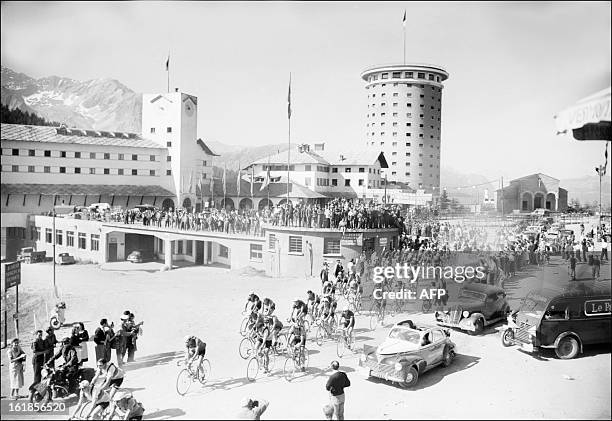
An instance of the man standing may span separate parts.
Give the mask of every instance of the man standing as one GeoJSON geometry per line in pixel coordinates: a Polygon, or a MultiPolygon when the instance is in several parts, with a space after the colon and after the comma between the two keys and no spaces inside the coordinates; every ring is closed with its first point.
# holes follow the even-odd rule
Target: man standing
{"type": "Polygon", "coordinates": [[[345,399],[344,388],[349,387],[350,385],[350,381],[345,373],[339,370],[339,361],[332,361],[331,366],[333,373],[329,378],[326,385],[326,390],[330,392],[330,403],[333,408],[336,419],[340,421],[344,419],[344,409],[345,399]]]}
{"type": "Polygon", "coordinates": [[[577,260],[573,253],[572,253],[569,260],[569,268],[570,276],[571,280],[576,280],[576,266],[577,260]]]}
{"type": "Polygon", "coordinates": [[[34,378],[32,386],[30,387],[30,391],[32,391],[32,387],[40,382],[42,377],[41,374],[42,369],[45,362],[45,357],[46,349],[45,342],[43,339],[43,331],[38,329],[35,333],[35,337],[33,341],[31,346],[33,353],[32,362],[33,366],[34,378]]]}

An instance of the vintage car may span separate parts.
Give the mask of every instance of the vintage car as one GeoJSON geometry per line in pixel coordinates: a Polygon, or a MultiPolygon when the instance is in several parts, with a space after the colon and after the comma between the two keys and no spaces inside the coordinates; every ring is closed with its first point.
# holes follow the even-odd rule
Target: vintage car
{"type": "Polygon", "coordinates": [[[65,264],[75,264],[75,260],[74,256],[73,256],[68,253],[61,253],[57,255],[56,263],[60,265],[65,264]]]}
{"type": "Polygon", "coordinates": [[[128,256],[126,260],[131,262],[134,263],[141,263],[149,261],[154,260],[154,257],[152,252],[147,250],[142,250],[138,249],[140,250],[135,250],[131,252],[128,256]]]}
{"type": "Polygon", "coordinates": [[[411,320],[406,320],[395,325],[390,331],[386,340],[377,347],[366,345],[359,360],[359,372],[365,377],[375,377],[398,383],[400,387],[407,388],[415,386],[420,375],[433,368],[440,365],[447,367],[451,364],[455,356],[455,345],[450,339],[450,331],[434,326],[426,326],[416,327],[411,320]]]}
{"type": "Polygon", "coordinates": [[[35,251],[33,247],[26,247],[21,249],[17,256],[17,261],[27,263],[31,263],[44,262],[46,259],[46,251],[35,251]]]}
{"type": "Polygon", "coordinates": [[[506,319],[511,310],[506,300],[506,292],[501,288],[490,285],[478,283],[464,284],[460,292],[455,304],[444,310],[435,312],[435,317],[438,325],[452,327],[467,331],[473,334],[478,334],[482,332],[485,327],[506,319]]]}

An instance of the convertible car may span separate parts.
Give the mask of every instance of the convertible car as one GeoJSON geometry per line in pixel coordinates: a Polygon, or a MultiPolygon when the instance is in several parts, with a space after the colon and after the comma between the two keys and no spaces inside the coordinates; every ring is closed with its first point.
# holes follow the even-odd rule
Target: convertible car
{"type": "Polygon", "coordinates": [[[363,353],[359,360],[359,372],[366,377],[376,377],[399,384],[403,388],[413,387],[417,382],[420,375],[437,366],[442,365],[446,367],[450,366],[455,356],[455,345],[450,339],[450,331],[439,327],[429,326],[416,327],[411,320],[406,320],[395,325],[391,330],[386,340],[377,347],[365,345],[363,353]]]}

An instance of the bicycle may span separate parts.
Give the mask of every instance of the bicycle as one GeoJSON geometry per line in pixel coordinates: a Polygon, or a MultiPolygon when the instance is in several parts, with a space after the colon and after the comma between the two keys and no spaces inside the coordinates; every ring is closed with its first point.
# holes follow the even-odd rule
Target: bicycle
{"type": "MultiPolygon", "coordinates": [[[[193,366],[193,362],[187,364],[187,366],[180,371],[177,377],[176,385],[177,393],[183,397],[189,390],[191,384],[197,381],[203,385],[207,382],[211,374],[211,367],[208,359],[204,358],[198,365],[194,371],[193,366]]],[[[185,364],[186,363],[182,360],[177,361],[177,367],[185,364]]]]}
{"type": "Polygon", "coordinates": [[[370,330],[374,330],[377,326],[379,324],[383,325],[384,323],[386,304],[379,300],[375,300],[372,304],[370,311],[370,330]]]}
{"type": "Polygon", "coordinates": [[[317,329],[315,337],[315,340],[318,346],[322,346],[323,341],[325,338],[332,337],[338,323],[336,315],[332,315],[331,322],[327,322],[318,318],[317,325],[317,329]]]}
{"type": "Polygon", "coordinates": [[[351,335],[347,337],[345,328],[338,328],[336,332],[337,334],[337,354],[339,358],[342,358],[347,348],[350,352],[355,352],[354,343],[355,345],[355,339],[353,334],[351,331],[351,335]]]}
{"type": "Polygon", "coordinates": [[[308,355],[308,350],[304,347],[303,349],[299,344],[295,346],[294,345],[290,356],[286,358],[283,368],[283,373],[285,380],[290,381],[295,377],[295,374],[298,370],[303,371],[308,367],[309,358],[308,355]]]}
{"type": "MultiPolygon", "coordinates": [[[[247,366],[247,379],[250,381],[254,381],[262,368],[266,369],[264,357],[265,357],[264,352],[265,348],[262,345],[257,353],[249,359],[247,366]]],[[[276,353],[268,351],[268,359],[267,372],[269,373],[273,370],[275,363],[276,357],[276,353]]]]}
{"type": "Polygon", "coordinates": [[[361,314],[363,304],[362,302],[362,298],[360,293],[351,290],[347,296],[347,300],[349,304],[349,308],[357,315],[361,314]]]}

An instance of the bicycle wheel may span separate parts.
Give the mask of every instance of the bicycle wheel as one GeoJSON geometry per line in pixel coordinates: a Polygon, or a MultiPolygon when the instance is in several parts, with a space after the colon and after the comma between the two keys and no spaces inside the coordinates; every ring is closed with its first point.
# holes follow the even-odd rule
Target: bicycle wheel
{"type": "Polygon", "coordinates": [[[323,341],[325,333],[323,326],[318,326],[317,329],[315,339],[318,346],[322,346],[323,341]]]}
{"type": "Polygon", "coordinates": [[[246,336],[248,328],[247,330],[247,328],[249,320],[249,317],[246,317],[242,320],[240,328],[240,333],[242,337],[246,336]]]}
{"type": "Polygon", "coordinates": [[[305,319],[304,322],[304,328],[307,335],[310,331],[311,325],[309,321],[305,319]]]}
{"type": "Polygon", "coordinates": [[[204,359],[202,363],[198,368],[197,377],[199,381],[201,384],[205,384],[207,382],[211,375],[211,366],[209,360],[205,359],[204,359]]]}
{"type": "Polygon", "coordinates": [[[309,353],[307,348],[305,346],[303,355],[304,361],[303,359],[302,365],[304,368],[304,369],[308,368],[309,364],[309,353]]]}
{"type": "Polygon", "coordinates": [[[296,366],[294,361],[293,358],[286,358],[283,369],[283,375],[285,379],[285,380],[290,381],[294,378],[296,371],[296,366]]]}
{"type": "Polygon", "coordinates": [[[288,339],[286,334],[282,334],[277,338],[277,342],[275,348],[275,353],[278,355],[285,353],[287,349],[287,343],[288,339]]]}
{"type": "Polygon", "coordinates": [[[274,370],[276,361],[276,355],[271,349],[269,353],[268,351],[268,371],[271,372],[274,370]]]}
{"type": "Polygon", "coordinates": [[[177,377],[176,386],[177,393],[183,397],[188,391],[190,387],[192,382],[192,378],[190,373],[188,369],[182,369],[179,373],[177,377]]]}
{"type": "Polygon", "coordinates": [[[355,300],[355,305],[354,303],[355,309],[355,314],[360,315],[362,314],[363,309],[362,302],[361,298],[359,298],[355,300]]]}
{"type": "Polygon", "coordinates": [[[345,350],[345,340],[343,335],[341,333],[338,337],[337,342],[337,356],[340,358],[342,358],[344,354],[345,350]]]}
{"type": "Polygon", "coordinates": [[[241,358],[246,360],[247,359],[252,355],[254,349],[254,345],[251,339],[249,338],[243,338],[240,343],[239,346],[239,353],[241,358]]]}
{"type": "Polygon", "coordinates": [[[78,419],[82,419],[85,420],[87,415],[88,415],[92,408],[93,402],[87,402],[81,409],[79,413],[80,414],[76,414],[78,419]]]}
{"type": "Polygon", "coordinates": [[[247,379],[250,381],[254,381],[256,378],[258,374],[260,367],[259,361],[258,361],[257,357],[254,356],[250,358],[250,359],[247,366],[247,379]]]}

